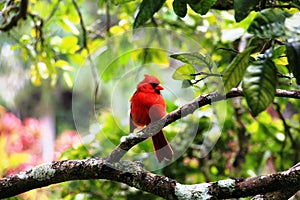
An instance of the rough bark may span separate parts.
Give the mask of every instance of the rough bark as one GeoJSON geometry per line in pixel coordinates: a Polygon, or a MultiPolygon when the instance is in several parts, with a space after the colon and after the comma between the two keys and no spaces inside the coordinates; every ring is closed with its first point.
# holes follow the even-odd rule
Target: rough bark
{"type": "MultiPolygon", "coordinates": [[[[139,162],[123,161],[113,164],[107,163],[103,158],[92,158],[84,160],[72,160],[60,161],[44,164],[12,176],[4,178],[0,180],[0,198],[4,198],[11,197],[16,195],[33,189],[42,187],[57,183],[73,180],[98,179],[105,179],[124,183],[135,188],[160,196],[166,199],[218,199],[244,197],[260,194],[272,194],[272,192],[287,190],[293,190],[292,194],[300,189],[300,162],[289,170],[282,172],[263,176],[241,179],[232,179],[222,180],[215,182],[206,183],[191,185],[183,185],[172,179],[154,174],[144,169],[139,162]]],[[[274,195],[273,198],[277,199],[274,195]]]]}

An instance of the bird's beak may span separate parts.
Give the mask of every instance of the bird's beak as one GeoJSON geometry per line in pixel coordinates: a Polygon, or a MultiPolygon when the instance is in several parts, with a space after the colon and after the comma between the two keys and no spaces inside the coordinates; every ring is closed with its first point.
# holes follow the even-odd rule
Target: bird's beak
{"type": "Polygon", "coordinates": [[[157,85],[155,88],[155,90],[164,90],[164,89],[161,85],[157,85]]]}

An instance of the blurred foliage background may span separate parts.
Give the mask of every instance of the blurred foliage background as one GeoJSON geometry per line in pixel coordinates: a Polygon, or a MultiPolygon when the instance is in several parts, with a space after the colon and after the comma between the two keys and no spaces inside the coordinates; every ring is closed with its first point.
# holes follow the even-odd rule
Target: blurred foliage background
{"type": "MultiPolygon", "coordinates": [[[[235,5],[225,9],[210,9],[217,1],[209,1],[199,9],[195,2],[175,0],[160,1],[102,0],[97,1],[67,0],[40,1],[29,0],[27,18],[19,21],[16,26],[7,31],[2,30],[0,40],[0,172],[2,177],[25,170],[40,163],[63,159],[81,159],[97,156],[106,157],[120,141],[120,137],[128,135],[128,120],[129,100],[135,89],[137,82],[141,80],[143,73],[150,73],[160,78],[167,89],[163,94],[167,104],[168,113],[201,94],[209,93],[220,87],[227,89],[238,86],[244,74],[235,72],[232,67],[241,67],[240,63],[248,64],[248,60],[268,57],[268,49],[272,50],[271,60],[275,67],[273,71],[278,78],[275,85],[266,89],[262,95],[277,88],[299,90],[299,71],[292,68],[300,61],[288,59],[286,52],[292,52],[294,58],[300,55],[299,38],[299,1],[279,2],[275,5],[261,5],[257,0],[244,6],[243,1],[235,1],[235,5]],[[131,39],[133,28],[150,27],[163,28],[167,34],[154,34],[143,37],[143,42],[134,43],[131,39]],[[162,47],[169,45],[166,41],[171,34],[184,35],[190,39],[172,40],[172,51],[166,51],[162,47]],[[199,72],[196,65],[204,62],[201,72],[225,75],[223,79],[219,76],[188,75],[199,72]],[[172,54],[189,53],[191,49],[197,53],[198,59],[183,58],[172,54]],[[272,11],[261,12],[270,6],[272,11]],[[226,70],[239,77],[229,76],[226,70]],[[147,48],[135,48],[145,44],[147,48]],[[227,81],[224,87],[222,80],[227,81]]],[[[262,108],[255,110],[248,99],[258,91],[247,90],[251,93],[244,98],[229,99],[200,109],[190,117],[180,120],[163,129],[178,155],[177,160],[164,168],[156,168],[151,141],[148,140],[138,145],[128,152],[125,159],[138,160],[157,173],[173,178],[181,183],[192,184],[223,179],[230,177],[250,177],[288,169],[300,160],[300,129],[299,100],[290,98],[273,98],[262,108]],[[221,129],[213,130],[215,121],[219,123],[221,129]]],[[[123,184],[102,180],[74,181],[28,192],[12,199],[160,199],[155,196],[135,189],[123,184]]],[[[0,21],[4,25],[17,11],[21,1],[0,1],[1,16],[0,21]]]]}

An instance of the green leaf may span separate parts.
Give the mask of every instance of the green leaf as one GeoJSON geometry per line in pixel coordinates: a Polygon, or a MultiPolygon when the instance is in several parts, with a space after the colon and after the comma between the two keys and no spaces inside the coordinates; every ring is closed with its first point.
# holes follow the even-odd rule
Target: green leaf
{"type": "Polygon", "coordinates": [[[187,88],[193,85],[192,84],[189,80],[183,80],[182,83],[182,88],[187,88]]]}
{"type": "Polygon", "coordinates": [[[190,53],[174,54],[170,56],[173,58],[179,60],[185,63],[193,65],[195,67],[201,67],[206,66],[210,69],[212,69],[213,65],[213,62],[210,57],[209,57],[197,52],[193,52],[195,53],[190,53]]]}
{"type": "Polygon", "coordinates": [[[113,4],[117,5],[122,4],[129,3],[127,2],[136,1],[134,0],[112,0],[113,4]]]}
{"type": "Polygon", "coordinates": [[[151,18],[154,14],[156,12],[162,7],[166,0],[143,0],[141,4],[140,3],[139,11],[136,17],[134,22],[133,27],[135,29],[142,25],[151,18]]]}
{"type": "Polygon", "coordinates": [[[242,86],[247,103],[253,115],[256,116],[261,112],[267,108],[273,100],[275,96],[277,79],[276,81],[276,69],[274,64],[272,60],[267,58],[268,59],[256,61],[248,67],[244,77],[242,86]]]}
{"type": "Polygon", "coordinates": [[[63,72],[63,75],[65,82],[70,89],[73,85],[73,80],[70,74],[66,72],[63,72]]]}
{"type": "Polygon", "coordinates": [[[235,18],[236,22],[240,22],[241,21],[248,16],[249,13],[259,4],[260,0],[234,0],[234,4],[235,18]]]}
{"type": "Polygon", "coordinates": [[[194,78],[190,75],[195,73],[195,70],[193,66],[189,64],[185,64],[177,68],[172,77],[173,79],[178,80],[191,80],[194,78]]]}
{"type": "Polygon", "coordinates": [[[289,43],[286,43],[287,57],[288,57],[289,67],[291,70],[293,74],[296,79],[297,84],[300,85],[300,43],[298,42],[293,42],[289,43]]]}
{"type": "Polygon", "coordinates": [[[78,44],[78,38],[74,36],[67,36],[63,38],[61,42],[61,51],[64,53],[70,53],[72,54],[76,52],[80,47],[78,44]]]}
{"type": "Polygon", "coordinates": [[[273,9],[266,9],[257,14],[257,15],[254,19],[250,25],[248,29],[248,32],[254,34],[259,37],[264,38],[274,38],[285,35],[285,30],[284,23],[285,19],[290,16],[290,14],[284,11],[273,9]]]}
{"type": "Polygon", "coordinates": [[[239,84],[243,77],[245,72],[248,65],[249,59],[250,54],[255,47],[250,47],[246,49],[245,49],[242,53],[238,54],[233,60],[227,67],[224,71],[222,79],[223,79],[225,90],[228,91],[239,84]]]}
{"type": "Polygon", "coordinates": [[[180,17],[185,17],[187,12],[187,8],[186,1],[184,0],[174,0],[173,3],[173,7],[174,11],[176,14],[177,15],[180,17]]]}
{"type": "Polygon", "coordinates": [[[217,0],[201,0],[198,2],[194,0],[187,0],[187,2],[191,8],[193,10],[197,13],[202,14],[200,15],[205,15],[214,4],[215,4],[217,0]]]}

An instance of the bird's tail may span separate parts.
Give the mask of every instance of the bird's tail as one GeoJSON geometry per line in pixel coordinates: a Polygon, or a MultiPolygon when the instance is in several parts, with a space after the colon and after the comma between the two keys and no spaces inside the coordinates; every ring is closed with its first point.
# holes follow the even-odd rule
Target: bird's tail
{"type": "Polygon", "coordinates": [[[157,135],[152,136],[152,140],[154,148],[155,154],[159,162],[159,163],[163,161],[165,159],[169,161],[173,159],[173,151],[168,142],[162,130],[161,131],[156,134],[157,135]]]}

